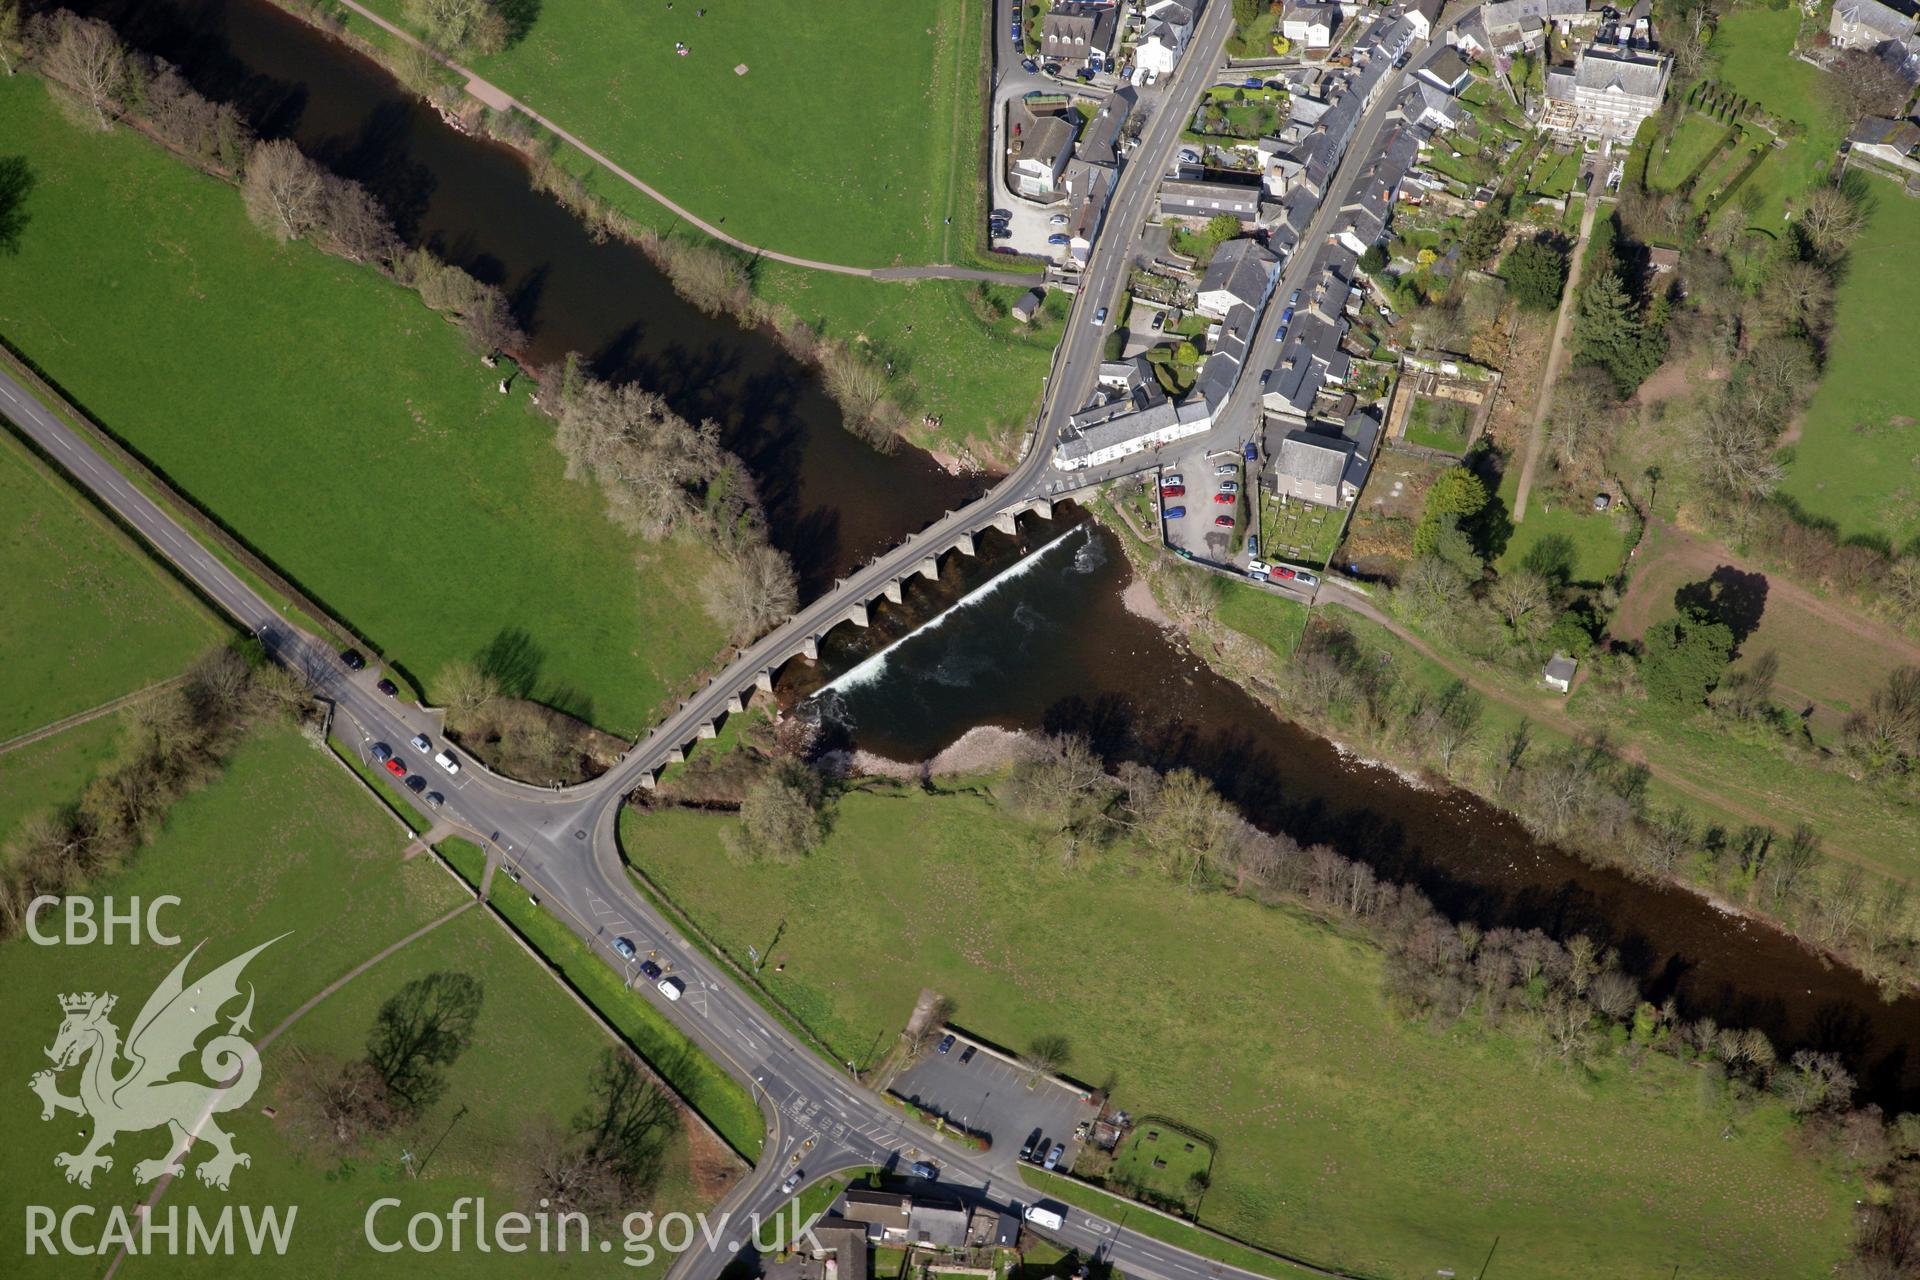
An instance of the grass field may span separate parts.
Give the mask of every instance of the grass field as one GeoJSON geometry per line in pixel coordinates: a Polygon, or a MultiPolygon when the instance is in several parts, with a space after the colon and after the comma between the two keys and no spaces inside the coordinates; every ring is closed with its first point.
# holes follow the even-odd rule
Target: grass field
{"type": "Polygon", "coordinates": [[[1920,203],[1902,196],[1892,181],[1872,178],[1873,208],[1868,228],[1851,246],[1847,268],[1837,293],[1836,317],[1819,386],[1803,420],[1801,433],[1782,490],[1812,516],[1833,522],[1844,536],[1868,536],[1901,550],[1920,539],[1920,407],[1904,359],[1899,356],[1920,287],[1920,258],[1913,249],[1920,241],[1920,203]]]}
{"type": "MultiPolygon", "coordinates": [[[[1770,155],[1734,198],[1752,211],[1749,225],[1777,234],[1788,204],[1802,195],[1821,177],[1842,136],[1825,110],[1821,82],[1826,73],[1790,56],[1801,19],[1797,8],[1789,5],[1778,10],[1755,6],[1733,10],[1718,18],[1709,53],[1718,66],[1718,79],[1735,93],[1758,102],[1773,115],[1799,123],[1806,133],[1770,155]]],[[[1704,196],[1717,189],[1703,178],[1697,190],[1704,196]]],[[[1728,153],[1744,153],[1744,148],[1734,147],[1728,153]]],[[[1709,174],[1727,158],[1722,155],[1709,174]]]]}
{"type": "Polygon", "coordinates": [[[1271,671],[1278,673],[1296,649],[1307,620],[1307,608],[1294,600],[1262,590],[1248,583],[1227,578],[1215,616],[1221,624],[1255,639],[1269,650],[1272,656],[1271,671]]]}
{"type": "Polygon", "coordinates": [[[1196,1198],[1194,1179],[1207,1177],[1213,1160],[1213,1144],[1152,1117],[1141,1117],[1128,1138],[1115,1151],[1105,1181],[1121,1187],[1143,1187],[1159,1195],[1192,1206],[1196,1198]]]}
{"type": "MultiPolygon", "coordinates": [[[[551,118],[680,204],[749,243],[806,257],[863,266],[967,261],[979,234],[978,182],[984,22],[979,6],[960,0],[904,6],[884,0],[846,0],[825,17],[796,21],[791,7],[772,0],[724,0],[706,5],[625,4],[617,0],[543,0],[527,38],[501,54],[472,61],[476,72],[551,118]]],[[[373,7],[393,21],[403,17],[399,0],[374,0],[373,7]]]]}
{"type": "Polygon", "coordinates": [[[369,272],[299,245],[278,248],[247,223],[237,194],[125,131],[102,137],[68,126],[32,76],[0,81],[9,150],[24,153],[36,176],[18,255],[0,256],[0,329],[73,396],[319,600],[432,688],[432,679],[449,659],[472,656],[504,633],[523,627],[538,663],[531,692],[614,732],[637,733],[685,679],[720,648],[721,632],[698,604],[697,585],[712,563],[710,554],[682,543],[636,548],[604,518],[597,492],[566,480],[547,427],[517,396],[503,397],[456,333],[405,291],[369,272]]]}
{"type": "Polygon", "coordinates": [[[1115,1082],[1117,1106],[1173,1117],[1224,1138],[1203,1212],[1207,1223],[1236,1237],[1371,1274],[1474,1273],[1497,1234],[1502,1263],[1517,1276],[1664,1275],[1821,1275],[1845,1251],[1852,1187],[1819,1172],[1790,1151],[1784,1113],[1767,1105],[1736,1123],[1702,1110],[1690,1071],[1657,1057],[1630,1074],[1612,1061],[1588,1082],[1534,1070],[1513,1040],[1464,1026],[1441,1032],[1405,1023],[1384,1004],[1378,951],[1307,916],[1230,899],[1170,893],[1158,874],[1114,856],[1076,873],[1063,870],[1034,831],[1002,814],[986,796],[879,787],[840,798],[829,843],[799,866],[734,868],[716,877],[724,818],[681,811],[626,818],[626,848],[732,952],[786,924],[768,985],[846,1057],[899,1033],[923,985],[954,997],[959,1018],[999,1044],[1024,1045],[1043,1033],[1067,1037],[1073,1076],[1115,1082]]]}
{"type": "Polygon", "coordinates": [[[1462,453],[1467,449],[1470,411],[1467,405],[1458,401],[1437,399],[1423,396],[1415,398],[1409,411],[1404,436],[1408,443],[1452,453],[1462,453]]]}
{"type": "Polygon", "coordinates": [[[77,801],[88,780],[118,757],[123,716],[116,713],[72,727],[59,734],[0,755],[0,845],[4,843],[26,819],[35,814],[77,801]]]}
{"type": "Polygon", "coordinates": [[[198,655],[219,644],[223,632],[214,616],[135,544],[6,430],[0,431],[0,573],[7,602],[7,625],[0,629],[0,741],[24,733],[181,673],[198,655]]]}
{"type": "Polygon", "coordinates": [[[1658,191],[1675,190],[1710,153],[1727,131],[1725,126],[1693,111],[1683,111],[1675,127],[1663,144],[1656,144],[1651,154],[1648,169],[1648,181],[1651,188],[1658,191]]]}
{"type": "MultiPolygon", "coordinates": [[[[213,1211],[229,1201],[297,1207],[296,1229],[286,1257],[247,1261],[247,1275],[415,1275],[421,1264],[417,1253],[377,1254],[363,1240],[362,1215],[377,1196],[399,1196],[406,1212],[446,1210],[459,1195],[489,1195],[498,1213],[515,1191],[510,1173],[535,1124],[565,1126],[588,1101],[589,1072],[608,1038],[503,930],[475,909],[455,918],[369,969],[322,1001],[263,1053],[262,1084],[252,1103],[223,1120],[252,1164],[235,1172],[231,1195],[177,1179],[163,1202],[213,1211]],[[376,1010],[407,981],[441,969],[469,973],[483,985],[483,1004],[473,1043],[446,1072],[449,1090],[422,1118],[373,1140],[351,1157],[318,1147],[292,1126],[299,1109],[292,1083],[298,1054],[346,1060],[361,1054],[376,1010]],[[432,1150],[431,1173],[410,1180],[400,1155],[432,1150]]],[[[279,935],[245,971],[257,994],[251,1029],[256,1043],[307,999],[459,903],[463,894],[430,857],[402,861],[396,831],[351,781],[289,728],[258,729],[242,743],[223,778],[178,804],[158,840],[98,890],[119,900],[171,893],[183,901],[162,919],[187,945],[42,948],[17,940],[0,949],[10,979],[0,1009],[22,1032],[0,1045],[0,1065],[24,1083],[59,1025],[58,994],[110,990],[121,998],[113,1020],[125,1032],[149,991],[193,944],[208,940],[192,974],[279,935]]],[[[75,1149],[75,1123],[30,1120],[24,1095],[14,1138],[0,1158],[6,1208],[0,1246],[18,1257],[22,1204],[122,1203],[132,1197],[132,1163],[161,1153],[164,1133],[127,1133],[114,1145],[114,1168],[97,1175],[90,1191],[66,1184],[51,1162],[54,1152],[75,1149]]],[[[652,1208],[694,1208],[710,1201],[712,1188],[695,1187],[689,1133],[670,1143],[652,1208]]],[[[470,1249],[433,1258],[434,1274],[524,1274],[524,1260],[470,1249]]],[[[205,1259],[136,1259],[140,1275],[202,1275],[205,1259]]],[[[34,1275],[99,1276],[100,1259],[35,1260],[34,1275]]],[[[604,1273],[605,1259],[543,1258],[542,1271],[604,1273]]]]}
{"type": "MultiPolygon", "coordinates": [[[[1584,502],[1557,494],[1536,494],[1524,521],[1516,526],[1494,567],[1505,573],[1525,565],[1534,554],[1561,560],[1570,567],[1569,580],[1575,583],[1601,584],[1612,580],[1620,571],[1631,548],[1635,529],[1622,504],[1616,501],[1607,513],[1592,511],[1590,497],[1584,502]]],[[[1497,493],[1510,513],[1518,484],[1518,466],[1509,466],[1497,493]]]]}

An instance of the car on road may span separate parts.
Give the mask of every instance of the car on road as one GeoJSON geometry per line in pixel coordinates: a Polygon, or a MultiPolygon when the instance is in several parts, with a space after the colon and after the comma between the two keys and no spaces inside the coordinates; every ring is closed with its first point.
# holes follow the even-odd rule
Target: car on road
{"type": "Polygon", "coordinates": [[[387,772],[397,777],[405,777],[407,773],[406,765],[398,758],[389,758],[383,762],[387,772]]]}
{"type": "Polygon", "coordinates": [[[1283,310],[1280,319],[1280,330],[1283,335],[1290,323],[1294,315],[1294,307],[1290,305],[1283,310]]]}
{"type": "Polygon", "coordinates": [[[443,794],[436,791],[427,792],[423,798],[429,807],[437,809],[443,806],[445,802],[445,798],[443,794]]]}
{"type": "Polygon", "coordinates": [[[1292,292],[1289,302],[1289,306],[1297,306],[1302,296],[1302,289],[1295,289],[1292,292]]]}
{"type": "Polygon", "coordinates": [[[1096,327],[1103,326],[1106,322],[1108,311],[1108,307],[1102,306],[1096,310],[1092,322],[1096,327]]]}
{"type": "Polygon", "coordinates": [[[351,671],[361,671],[365,665],[364,657],[356,649],[348,649],[341,652],[340,657],[343,664],[351,671]]]}
{"type": "Polygon", "coordinates": [[[1217,527],[1232,528],[1236,524],[1234,516],[1222,514],[1216,517],[1214,522],[1217,527]]]}
{"type": "Polygon", "coordinates": [[[803,1177],[803,1170],[796,1169],[781,1183],[781,1193],[791,1194],[800,1184],[803,1177]]]}
{"type": "Polygon", "coordinates": [[[1043,1139],[1042,1129],[1036,1128],[1030,1133],[1022,1147],[1019,1158],[1023,1160],[1031,1160],[1035,1149],[1043,1139]]]}
{"type": "Polygon", "coordinates": [[[1215,495],[1214,500],[1216,504],[1231,505],[1237,503],[1237,495],[1227,492],[1220,492],[1215,495]]]}
{"type": "Polygon", "coordinates": [[[1256,444],[1253,440],[1249,440],[1244,446],[1243,455],[1246,462],[1255,462],[1257,458],[1257,448],[1256,444]]]}
{"type": "Polygon", "coordinates": [[[651,981],[658,981],[663,975],[663,971],[660,965],[651,959],[643,959],[639,967],[642,975],[651,981]]]}
{"type": "Polygon", "coordinates": [[[1064,226],[1070,221],[1069,217],[1063,213],[1052,215],[1049,219],[1050,225],[1059,226],[1064,226]]]}
{"type": "Polygon", "coordinates": [[[949,1053],[956,1041],[956,1036],[951,1033],[947,1033],[939,1043],[937,1049],[938,1053],[943,1054],[949,1053]]]}
{"type": "Polygon", "coordinates": [[[423,793],[426,785],[424,777],[415,773],[405,778],[405,787],[417,794],[423,793]]]}
{"type": "Polygon", "coordinates": [[[1023,70],[1029,73],[1034,73],[1038,71],[1039,65],[1032,57],[1022,59],[1020,64],[1023,70]]]}
{"type": "Polygon", "coordinates": [[[450,775],[457,775],[460,771],[460,764],[457,758],[449,751],[444,750],[435,754],[433,758],[435,763],[450,775]]]}
{"type": "Polygon", "coordinates": [[[1162,498],[1179,498],[1184,496],[1186,491],[1184,485],[1170,485],[1163,487],[1160,491],[1162,498]]]}
{"type": "Polygon", "coordinates": [[[1163,518],[1168,521],[1181,519],[1185,517],[1187,513],[1184,506],[1176,506],[1167,508],[1163,512],[1163,518]]]}
{"type": "Polygon", "coordinates": [[[929,1180],[935,1180],[938,1176],[938,1167],[929,1162],[921,1161],[914,1163],[911,1167],[911,1172],[913,1176],[929,1180]]]}
{"type": "Polygon", "coordinates": [[[1064,1154],[1064,1144],[1056,1143],[1049,1152],[1043,1163],[1043,1168],[1050,1171],[1056,1168],[1064,1154]]]}
{"type": "Polygon", "coordinates": [[[392,749],[383,742],[376,742],[371,746],[370,755],[376,763],[384,764],[392,758],[392,749]]]}
{"type": "Polygon", "coordinates": [[[1221,493],[1230,494],[1237,492],[1239,485],[1237,479],[1227,479],[1219,482],[1219,489],[1221,493]]]}
{"type": "Polygon", "coordinates": [[[398,692],[398,687],[391,679],[383,678],[376,683],[376,690],[383,695],[390,698],[397,698],[398,692]]]}
{"type": "Polygon", "coordinates": [[[624,937],[619,937],[614,940],[613,947],[623,958],[631,960],[637,957],[637,949],[631,941],[624,937]]]}
{"type": "Polygon", "coordinates": [[[1237,477],[1240,470],[1239,464],[1229,463],[1216,466],[1215,476],[1237,477]]]}
{"type": "Polygon", "coordinates": [[[685,988],[684,982],[677,977],[668,976],[662,978],[656,983],[656,987],[667,1000],[676,1002],[680,1000],[685,988]]]}
{"type": "Polygon", "coordinates": [[[1316,575],[1302,569],[1295,574],[1295,579],[1300,585],[1309,586],[1313,586],[1318,584],[1319,580],[1316,575]]]}
{"type": "Polygon", "coordinates": [[[1053,246],[1063,246],[1070,243],[1070,237],[1062,232],[1049,235],[1047,243],[1053,246]]]}
{"type": "Polygon", "coordinates": [[[430,741],[424,734],[416,734],[410,739],[410,743],[415,749],[428,754],[432,753],[432,746],[430,741]]]}
{"type": "Polygon", "coordinates": [[[976,1052],[977,1046],[970,1044],[963,1049],[958,1062],[963,1065],[971,1061],[976,1052]]]}
{"type": "Polygon", "coordinates": [[[1267,386],[1274,372],[1274,368],[1269,368],[1261,372],[1258,381],[1259,386],[1263,387],[1267,386]]]}
{"type": "Polygon", "coordinates": [[[1036,1205],[1028,1207],[1024,1212],[1024,1219],[1038,1227],[1048,1230],[1060,1230],[1064,1224],[1064,1218],[1061,1212],[1036,1205]]]}

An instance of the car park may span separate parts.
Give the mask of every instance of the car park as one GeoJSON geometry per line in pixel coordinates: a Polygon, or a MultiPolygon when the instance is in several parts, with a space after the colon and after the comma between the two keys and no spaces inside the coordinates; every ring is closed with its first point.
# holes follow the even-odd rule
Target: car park
{"type": "Polygon", "coordinates": [[[781,1192],[790,1194],[800,1185],[803,1175],[803,1171],[796,1169],[781,1184],[781,1192]]]}
{"type": "Polygon", "coordinates": [[[642,975],[651,981],[658,981],[663,975],[663,971],[660,965],[651,959],[643,959],[639,967],[642,975]]]}
{"type": "Polygon", "coordinates": [[[1160,492],[1163,498],[1176,498],[1183,497],[1186,491],[1184,485],[1169,485],[1162,488],[1160,492]]]}
{"type": "Polygon", "coordinates": [[[390,679],[383,678],[376,683],[376,690],[383,695],[390,698],[396,698],[398,694],[398,686],[390,679]]]}
{"type": "Polygon", "coordinates": [[[397,777],[405,777],[407,773],[406,765],[398,758],[390,758],[384,761],[384,766],[387,772],[397,777]]]}
{"type": "Polygon", "coordinates": [[[343,664],[351,671],[361,671],[365,665],[364,657],[356,649],[348,649],[341,652],[340,657],[343,664]]]}
{"type": "Polygon", "coordinates": [[[451,752],[442,750],[433,757],[436,764],[450,775],[457,775],[460,770],[460,763],[451,752]]]}
{"type": "Polygon", "coordinates": [[[1096,310],[1092,322],[1096,327],[1103,326],[1106,322],[1108,311],[1107,307],[1102,306],[1096,310]]]}
{"type": "Polygon", "coordinates": [[[430,754],[432,750],[431,742],[425,735],[417,734],[410,739],[410,745],[421,752],[430,754]]]}
{"type": "Polygon", "coordinates": [[[392,749],[383,742],[376,742],[371,746],[370,755],[376,763],[386,764],[392,757],[392,749]]]}
{"type": "Polygon", "coordinates": [[[947,1033],[939,1043],[937,1051],[941,1054],[946,1054],[951,1050],[956,1041],[956,1037],[951,1033],[947,1033]]]}
{"type": "Polygon", "coordinates": [[[1235,524],[1235,520],[1233,516],[1223,514],[1216,517],[1214,522],[1217,527],[1232,528],[1235,524]]]}
{"type": "Polygon", "coordinates": [[[637,955],[637,949],[631,941],[624,937],[619,937],[614,940],[613,946],[616,952],[626,959],[633,960],[637,955]]]}
{"type": "Polygon", "coordinates": [[[428,806],[436,809],[442,807],[445,802],[445,798],[443,794],[435,791],[425,793],[424,799],[428,806]]]}
{"type": "Polygon", "coordinates": [[[1187,513],[1184,506],[1174,506],[1164,510],[1163,515],[1166,520],[1175,520],[1183,518],[1187,513]]]}
{"type": "Polygon", "coordinates": [[[675,1002],[680,1000],[686,986],[679,978],[672,976],[662,977],[655,986],[667,1000],[675,1002]]]}

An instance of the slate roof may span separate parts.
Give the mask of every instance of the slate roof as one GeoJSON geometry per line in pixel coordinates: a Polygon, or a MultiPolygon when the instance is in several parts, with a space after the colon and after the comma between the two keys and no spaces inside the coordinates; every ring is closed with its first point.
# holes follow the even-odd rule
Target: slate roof
{"type": "Polygon", "coordinates": [[[1271,286],[1278,260],[1255,240],[1241,238],[1228,241],[1219,247],[1198,287],[1200,295],[1224,289],[1241,303],[1256,305],[1264,298],[1271,286]]]}
{"type": "Polygon", "coordinates": [[[1176,216],[1207,218],[1224,214],[1231,214],[1250,221],[1256,214],[1260,188],[1256,186],[1170,180],[1162,184],[1158,198],[1161,211],[1176,216]]]}
{"type": "Polygon", "coordinates": [[[1550,19],[1583,15],[1587,10],[1586,0],[1494,0],[1483,7],[1484,24],[1490,31],[1521,27],[1529,19],[1542,22],[1550,19]]]}
{"type": "Polygon", "coordinates": [[[1910,154],[1920,143],[1920,126],[1911,121],[1870,116],[1861,118],[1849,135],[1848,141],[1858,144],[1886,146],[1910,154]]]}
{"type": "Polygon", "coordinates": [[[1835,20],[1865,27],[1890,39],[1901,40],[1915,33],[1916,19],[1878,0],[1838,0],[1834,7],[1835,20]]]}
{"type": "Polygon", "coordinates": [[[1455,47],[1447,46],[1441,50],[1421,68],[1421,75],[1442,87],[1450,87],[1471,71],[1467,63],[1455,47]]]}
{"type": "Polygon", "coordinates": [[[1574,70],[1574,83],[1579,88],[1601,91],[1617,91],[1632,97],[1657,100],[1663,93],[1669,69],[1668,61],[1662,56],[1596,46],[1583,52],[1574,70]]]}
{"type": "Polygon", "coordinates": [[[1275,464],[1277,474],[1309,483],[1337,489],[1344,476],[1353,445],[1347,440],[1304,430],[1292,430],[1284,438],[1275,464]]]}
{"type": "Polygon", "coordinates": [[[1080,3],[1076,0],[1068,0],[1051,9],[1042,19],[1042,50],[1045,57],[1058,60],[1084,61],[1096,50],[1104,54],[1111,48],[1116,20],[1116,10],[1113,5],[1080,3]]]}
{"type": "Polygon", "coordinates": [[[1136,100],[1135,90],[1128,86],[1109,96],[1100,106],[1080,137],[1076,151],[1078,157],[1095,163],[1110,164],[1115,162],[1121,132],[1136,100]]]}

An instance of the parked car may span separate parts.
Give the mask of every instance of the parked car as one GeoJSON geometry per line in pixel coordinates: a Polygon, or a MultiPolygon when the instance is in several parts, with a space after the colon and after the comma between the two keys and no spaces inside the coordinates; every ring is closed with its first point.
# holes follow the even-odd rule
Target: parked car
{"type": "Polygon", "coordinates": [[[1218,527],[1231,528],[1235,526],[1235,520],[1233,516],[1223,514],[1216,517],[1214,524],[1218,527]]]}
{"type": "Polygon", "coordinates": [[[396,698],[398,694],[398,687],[391,679],[382,678],[376,685],[377,691],[383,695],[392,698],[396,698]]]}
{"type": "Polygon", "coordinates": [[[1256,444],[1253,440],[1249,440],[1244,446],[1243,455],[1244,459],[1248,462],[1254,462],[1257,458],[1257,451],[1256,444]]]}
{"type": "Polygon", "coordinates": [[[1155,331],[1160,331],[1163,327],[1165,319],[1165,313],[1156,311],[1153,315],[1151,322],[1150,328],[1155,331]]]}
{"type": "Polygon", "coordinates": [[[407,788],[417,794],[423,793],[426,785],[424,777],[417,774],[407,776],[405,783],[407,788]]]}
{"type": "Polygon", "coordinates": [[[913,1163],[910,1170],[913,1176],[929,1180],[937,1180],[938,1168],[933,1163],[923,1161],[913,1163]]]}
{"type": "Polygon", "coordinates": [[[1106,323],[1108,312],[1108,307],[1102,306],[1096,310],[1092,323],[1097,327],[1102,326],[1106,323]]]}
{"type": "Polygon", "coordinates": [[[1167,508],[1163,512],[1163,518],[1168,521],[1177,520],[1185,517],[1187,512],[1184,506],[1176,506],[1167,508]]]}
{"type": "Polygon", "coordinates": [[[797,1169],[781,1183],[781,1192],[790,1194],[800,1185],[803,1175],[803,1171],[797,1169]]]}
{"type": "Polygon", "coordinates": [[[1290,568],[1283,566],[1278,566],[1272,570],[1272,575],[1277,579],[1285,581],[1294,579],[1296,575],[1296,571],[1290,568]]]}
{"type": "Polygon", "coordinates": [[[1023,70],[1029,73],[1035,73],[1038,69],[1038,64],[1033,58],[1030,57],[1021,59],[1021,66],[1023,70]]]}
{"type": "Polygon", "coordinates": [[[392,750],[388,745],[382,742],[375,742],[372,747],[370,753],[375,762],[384,764],[392,758],[392,750]]]}
{"type": "Polygon", "coordinates": [[[1310,586],[1317,585],[1319,580],[1315,574],[1304,570],[1296,571],[1295,580],[1301,585],[1310,586]]]}
{"type": "Polygon", "coordinates": [[[1289,303],[1290,306],[1297,306],[1302,296],[1302,290],[1296,289],[1292,291],[1289,303]]]}
{"type": "Polygon", "coordinates": [[[1020,1160],[1030,1160],[1033,1156],[1035,1148],[1040,1144],[1043,1139],[1042,1129],[1037,1128],[1030,1133],[1022,1147],[1020,1154],[1020,1160]]]}
{"type": "Polygon", "coordinates": [[[384,761],[384,766],[387,772],[397,777],[405,777],[407,773],[406,765],[398,758],[390,758],[384,761]]]}
{"type": "Polygon", "coordinates": [[[415,749],[427,754],[432,752],[431,742],[425,735],[417,734],[410,739],[410,743],[415,749]]]}
{"type": "Polygon", "coordinates": [[[340,657],[343,664],[351,671],[361,671],[365,665],[364,657],[356,649],[348,649],[341,652],[340,657]]]}
{"type": "Polygon", "coordinates": [[[1070,238],[1067,234],[1056,233],[1048,236],[1048,245],[1059,246],[1063,246],[1070,243],[1070,238]]]}
{"type": "Polygon", "coordinates": [[[1264,572],[1249,571],[1248,575],[1251,580],[1264,583],[1269,581],[1269,575],[1264,572]]]}
{"type": "Polygon", "coordinates": [[[992,210],[992,217],[1000,219],[1011,219],[1011,210],[1001,208],[992,210]]]}
{"type": "Polygon", "coordinates": [[[667,1000],[675,1002],[680,1000],[685,988],[684,982],[677,977],[669,976],[661,979],[656,983],[656,987],[667,1000]]]}
{"type": "Polygon", "coordinates": [[[1267,386],[1274,371],[1271,367],[1261,372],[1258,381],[1259,386],[1263,387],[1267,386]]]}
{"type": "Polygon", "coordinates": [[[1162,479],[1162,483],[1163,489],[1169,486],[1179,486],[1183,484],[1183,476],[1179,473],[1166,474],[1162,479]]]}
{"type": "Polygon", "coordinates": [[[445,798],[443,794],[436,791],[425,793],[424,799],[428,806],[436,809],[442,807],[445,802],[445,798]]]}
{"type": "Polygon", "coordinates": [[[1284,309],[1280,318],[1280,330],[1283,335],[1289,325],[1294,314],[1294,307],[1290,305],[1284,309]]]}
{"type": "Polygon", "coordinates": [[[663,975],[663,971],[660,965],[651,959],[643,959],[639,966],[642,975],[650,981],[658,981],[663,975]]]}
{"type": "Polygon", "coordinates": [[[1231,494],[1236,493],[1239,487],[1238,481],[1234,479],[1226,479],[1219,482],[1219,489],[1222,494],[1231,494]]]}
{"type": "Polygon", "coordinates": [[[1269,80],[1264,83],[1265,88],[1273,90],[1286,90],[1287,86],[1286,82],[1279,80],[1269,80]]]}
{"type": "Polygon", "coordinates": [[[1250,557],[1248,565],[1248,573],[1270,574],[1273,567],[1255,557],[1250,557]]]}
{"type": "Polygon", "coordinates": [[[449,751],[442,751],[434,755],[434,762],[450,775],[457,775],[461,769],[458,759],[449,751]]]}
{"type": "Polygon", "coordinates": [[[1051,216],[1049,220],[1050,225],[1059,226],[1064,226],[1070,221],[1069,217],[1065,213],[1060,213],[1051,216]]]}
{"type": "Polygon", "coordinates": [[[1156,84],[1159,72],[1150,69],[1147,73],[1144,82],[1146,86],[1150,87],[1156,84]]]}
{"type": "Polygon", "coordinates": [[[1216,467],[1215,472],[1216,476],[1237,477],[1240,469],[1238,464],[1221,464],[1216,467]]]}
{"type": "Polygon", "coordinates": [[[1055,62],[1050,62],[1045,65],[1045,70],[1048,75],[1058,76],[1063,72],[1062,64],[1055,62]]]}
{"type": "Polygon", "coordinates": [[[962,1052],[958,1061],[963,1065],[971,1061],[975,1054],[977,1046],[969,1044],[962,1052]]]}
{"type": "Polygon", "coordinates": [[[949,1053],[956,1041],[955,1034],[947,1033],[939,1043],[937,1048],[937,1052],[943,1055],[949,1053]]]}
{"type": "Polygon", "coordinates": [[[631,941],[624,937],[619,937],[614,940],[613,946],[617,953],[626,959],[631,960],[637,958],[637,949],[631,941]]]}
{"type": "Polygon", "coordinates": [[[1064,1144],[1056,1143],[1049,1152],[1042,1166],[1047,1170],[1051,1171],[1058,1165],[1064,1154],[1064,1144]]]}
{"type": "Polygon", "coordinates": [[[1249,556],[1258,558],[1260,552],[1260,548],[1258,535],[1250,533],[1247,540],[1247,551],[1249,556]]]}
{"type": "Polygon", "coordinates": [[[1233,493],[1223,491],[1216,493],[1214,500],[1216,504],[1231,505],[1237,503],[1237,495],[1233,493]]]}
{"type": "Polygon", "coordinates": [[[1161,490],[1161,496],[1164,498],[1176,498],[1183,497],[1186,491],[1183,485],[1172,485],[1170,486],[1164,486],[1161,490]]]}
{"type": "Polygon", "coordinates": [[[1010,239],[1012,234],[1010,230],[1005,227],[997,226],[991,229],[990,236],[992,240],[1003,240],[1010,239]]]}

